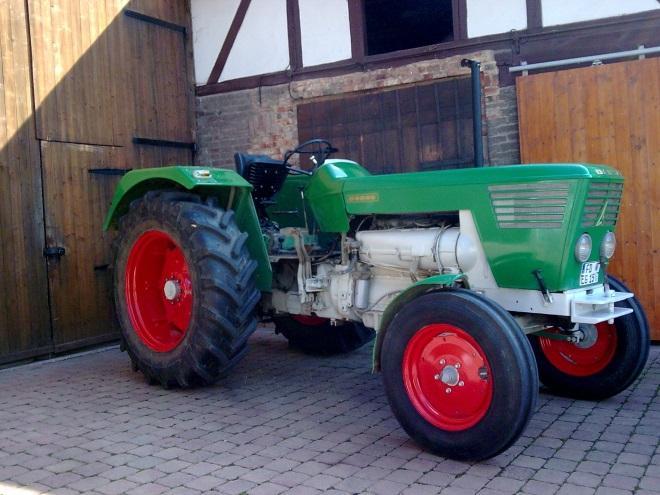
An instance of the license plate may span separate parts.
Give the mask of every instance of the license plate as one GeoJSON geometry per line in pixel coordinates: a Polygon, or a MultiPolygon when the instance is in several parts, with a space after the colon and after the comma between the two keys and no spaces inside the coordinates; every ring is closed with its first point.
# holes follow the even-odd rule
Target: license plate
{"type": "Polygon", "coordinates": [[[600,262],[586,262],[582,264],[579,283],[581,286],[594,284],[598,282],[598,280],[600,269],[600,262]]]}

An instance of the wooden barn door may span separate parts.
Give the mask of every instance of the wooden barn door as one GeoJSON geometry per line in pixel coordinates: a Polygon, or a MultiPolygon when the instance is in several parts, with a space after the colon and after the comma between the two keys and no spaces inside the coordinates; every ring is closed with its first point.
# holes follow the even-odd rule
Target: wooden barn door
{"type": "Polygon", "coordinates": [[[654,58],[520,77],[517,82],[521,152],[523,162],[586,162],[611,165],[621,171],[625,178],[622,212],[616,233],[618,242],[617,249],[610,271],[623,279],[640,298],[648,314],[654,340],[660,340],[660,213],[659,209],[660,189],[660,58],[654,58]]]}
{"type": "Polygon", "coordinates": [[[80,1],[76,0],[29,0],[37,134],[40,144],[43,183],[45,243],[51,254],[47,260],[53,351],[59,351],[110,340],[118,337],[112,294],[112,232],[103,232],[102,224],[121,174],[130,169],[192,162],[190,145],[191,137],[191,86],[188,82],[188,65],[185,33],[189,18],[185,2],[109,0],[80,1]],[[152,144],[138,144],[135,138],[150,138],[152,144]]]}

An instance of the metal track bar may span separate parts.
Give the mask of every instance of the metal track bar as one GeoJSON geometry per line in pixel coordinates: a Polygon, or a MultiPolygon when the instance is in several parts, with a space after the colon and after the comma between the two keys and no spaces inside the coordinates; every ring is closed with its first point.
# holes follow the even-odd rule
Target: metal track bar
{"type": "Polygon", "coordinates": [[[541,69],[571,65],[623,58],[647,55],[651,54],[660,53],[660,46],[656,47],[640,48],[632,50],[602,54],[574,58],[552,61],[529,64],[524,64],[517,66],[510,67],[508,72],[523,72],[537,69],[541,69]]]}

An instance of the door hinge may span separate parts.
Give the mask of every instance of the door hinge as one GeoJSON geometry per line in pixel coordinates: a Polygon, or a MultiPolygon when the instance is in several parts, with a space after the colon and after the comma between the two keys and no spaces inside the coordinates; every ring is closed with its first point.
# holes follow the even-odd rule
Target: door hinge
{"type": "Polygon", "coordinates": [[[51,247],[45,247],[43,250],[43,256],[47,258],[55,258],[59,259],[61,257],[65,255],[66,251],[64,247],[58,246],[55,246],[51,247]]]}
{"type": "Polygon", "coordinates": [[[88,169],[88,173],[91,174],[102,175],[123,176],[128,172],[132,170],[132,168],[128,168],[124,169],[120,168],[91,168],[93,169],[88,169]]]}

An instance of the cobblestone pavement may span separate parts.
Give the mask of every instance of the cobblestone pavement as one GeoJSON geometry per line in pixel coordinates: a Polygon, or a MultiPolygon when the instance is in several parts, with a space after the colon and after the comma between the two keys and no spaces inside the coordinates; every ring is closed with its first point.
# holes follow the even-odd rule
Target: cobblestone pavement
{"type": "Polygon", "coordinates": [[[519,443],[497,458],[478,464],[454,462],[425,453],[412,443],[398,425],[387,406],[379,376],[370,374],[370,346],[350,355],[331,358],[308,357],[288,349],[284,339],[262,329],[251,340],[252,351],[232,375],[213,387],[189,391],[165,390],[147,385],[141,375],[131,372],[127,356],[115,349],[0,371],[0,493],[5,494],[194,494],[198,493],[249,494],[313,494],[317,493],[496,494],[508,493],[589,495],[593,494],[660,493],[660,348],[654,348],[644,376],[629,390],[612,399],[598,403],[568,400],[542,394],[538,410],[519,443]]]}

